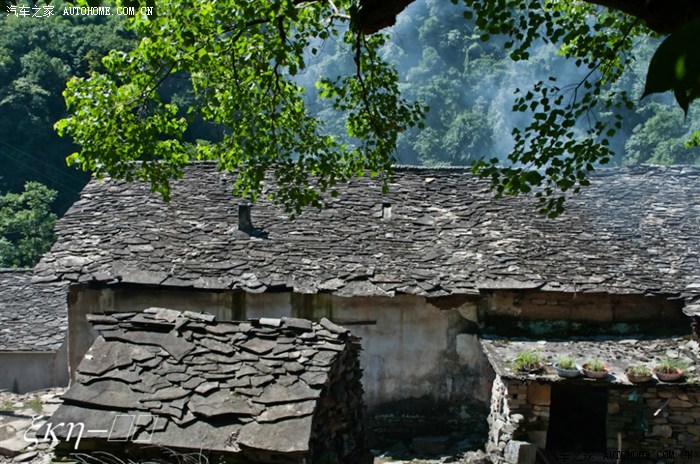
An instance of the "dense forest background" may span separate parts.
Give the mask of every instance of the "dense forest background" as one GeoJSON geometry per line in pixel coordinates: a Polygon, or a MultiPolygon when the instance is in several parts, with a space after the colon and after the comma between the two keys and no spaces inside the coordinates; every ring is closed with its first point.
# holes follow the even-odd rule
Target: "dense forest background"
{"type": "MultiPolygon", "coordinates": [[[[70,140],[56,136],[52,125],[66,113],[62,92],[69,77],[101,69],[101,58],[111,49],[127,50],[135,41],[119,16],[63,16],[61,3],[55,3],[53,17],[16,17],[3,14],[0,23],[0,267],[30,265],[53,240],[45,232],[56,216],[61,216],[76,199],[90,176],[67,166],[64,158],[77,149],[70,140]],[[31,249],[30,257],[19,249],[31,249]]],[[[472,22],[464,19],[461,8],[440,0],[418,0],[399,16],[397,25],[387,31],[392,38],[383,51],[385,58],[395,63],[402,79],[402,94],[430,106],[424,129],[403,133],[395,156],[400,164],[445,165],[467,165],[481,157],[505,159],[512,145],[511,129],[524,125],[526,115],[512,112],[514,89],[527,87],[552,75],[574,86],[582,77],[573,65],[564,61],[553,46],[540,46],[526,62],[513,62],[497,38],[482,42],[472,22]]],[[[669,95],[644,98],[625,115],[624,125],[614,141],[615,164],[700,164],[700,148],[687,149],[683,143],[700,124],[696,106],[686,118],[669,95]]],[[[308,58],[308,69],[298,77],[307,88],[308,104],[328,125],[330,132],[342,133],[343,118],[320,100],[314,84],[318,77],[353,72],[352,54],[339,43],[330,40],[313,46],[319,50],[308,58]]],[[[656,45],[650,37],[636,45],[636,60],[614,90],[627,92],[638,100],[643,88],[648,63],[656,45]]],[[[174,80],[162,96],[185,105],[188,98],[187,79],[174,80]]],[[[199,123],[187,134],[190,139],[215,138],[219,129],[199,123]]]]}
{"type": "MultiPolygon", "coordinates": [[[[547,81],[550,76],[557,76],[558,82],[573,87],[582,79],[582,71],[561,57],[552,45],[536,47],[528,61],[512,62],[503,45],[504,40],[493,37],[484,42],[472,21],[464,20],[461,7],[437,0],[419,0],[410,5],[398,18],[397,24],[389,30],[391,40],[384,50],[384,58],[396,64],[402,81],[402,94],[411,99],[418,99],[430,107],[425,123],[426,129],[412,129],[401,137],[396,155],[401,164],[465,166],[482,157],[504,159],[514,144],[510,133],[514,127],[524,127],[528,115],[512,111],[515,88],[527,90],[537,81],[547,81]]],[[[670,94],[648,97],[641,100],[649,62],[660,40],[649,37],[636,44],[634,62],[622,80],[613,88],[613,92],[627,91],[637,103],[625,116],[623,127],[613,142],[616,156],[612,164],[700,164],[700,148],[685,148],[685,142],[700,125],[697,105],[692,107],[687,119],[670,94]]],[[[329,41],[321,45],[326,48],[317,60],[311,56],[309,69],[302,81],[307,87],[312,108],[330,124],[344,124],[343,119],[316,97],[312,82],[320,75],[332,76],[339,71],[351,72],[353,64],[351,54],[335,43],[329,41]]]]}

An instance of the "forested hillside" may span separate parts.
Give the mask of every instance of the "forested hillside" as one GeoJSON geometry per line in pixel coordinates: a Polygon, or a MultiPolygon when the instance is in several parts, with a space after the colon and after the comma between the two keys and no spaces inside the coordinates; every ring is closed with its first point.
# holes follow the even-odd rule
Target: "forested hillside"
{"type": "MultiPolygon", "coordinates": [[[[571,85],[572,90],[582,77],[581,72],[560,57],[553,46],[541,46],[533,51],[528,61],[512,62],[499,38],[481,41],[473,23],[463,17],[461,7],[437,0],[418,0],[399,16],[397,24],[389,30],[391,40],[382,50],[384,57],[396,65],[400,75],[402,93],[410,100],[418,100],[430,108],[422,128],[415,128],[401,134],[395,156],[401,164],[467,165],[480,158],[505,158],[513,144],[512,129],[524,125],[526,115],[512,111],[515,88],[526,92],[533,82],[557,75],[559,83],[571,85]]],[[[53,124],[67,114],[62,92],[70,75],[85,76],[93,70],[102,70],[101,58],[111,49],[127,50],[135,40],[125,27],[122,16],[62,16],[60,3],[55,3],[55,15],[48,17],[17,17],[3,14],[0,20],[0,195],[5,195],[4,221],[28,208],[27,204],[20,205],[20,195],[27,181],[37,181],[57,191],[57,199],[50,208],[59,216],[71,205],[88,178],[87,174],[66,166],[65,158],[76,149],[69,138],[57,137],[53,124]]],[[[637,45],[636,60],[618,85],[639,101],[625,115],[622,128],[613,141],[616,163],[697,164],[700,148],[686,148],[684,142],[700,125],[696,104],[686,118],[669,95],[648,97],[640,101],[649,60],[656,44],[653,38],[643,38],[637,45]]],[[[322,101],[314,84],[319,76],[333,77],[354,70],[353,56],[346,45],[327,40],[308,47],[308,68],[297,77],[307,88],[307,98],[313,111],[340,135],[344,121],[327,101],[322,101]]],[[[178,102],[181,109],[187,107],[189,81],[176,79],[160,92],[164,100],[178,102]]],[[[222,127],[191,123],[186,135],[188,139],[214,140],[225,132],[222,127]]],[[[19,248],[17,237],[8,237],[0,228],[0,240],[6,250],[19,248]]],[[[28,264],[27,259],[6,253],[0,264],[28,264]]],[[[50,202],[53,194],[42,190],[41,201],[50,202]]],[[[33,226],[30,222],[21,229],[30,234],[33,226]]],[[[41,247],[51,241],[44,237],[41,247]]],[[[38,217],[52,218],[44,212],[38,217]]]]}
{"type": "MultiPolygon", "coordinates": [[[[390,31],[392,41],[384,48],[384,57],[397,65],[402,82],[402,93],[411,100],[417,99],[429,106],[424,129],[412,128],[400,138],[396,155],[399,162],[406,164],[447,165],[468,165],[482,157],[498,157],[504,159],[512,147],[511,129],[524,125],[528,115],[512,111],[515,89],[527,90],[537,80],[545,81],[551,76],[557,76],[558,82],[574,87],[582,78],[582,71],[559,56],[554,46],[540,46],[528,61],[515,62],[510,59],[502,41],[495,37],[482,41],[472,21],[465,20],[460,5],[452,6],[441,0],[420,0],[410,5],[398,18],[397,24],[390,31]]],[[[645,38],[637,44],[637,58],[615,90],[626,90],[637,103],[624,117],[622,129],[613,140],[616,164],[700,164],[700,148],[685,148],[685,142],[700,125],[697,105],[693,106],[687,118],[674,102],[671,94],[648,97],[641,100],[648,64],[659,39],[645,38]]],[[[312,66],[303,78],[303,82],[313,82],[318,75],[330,75],[353,68],[352,56],[345,49],[318,60],[310,59],[312,66]]],[[[343,124],[319,99],[315,110],[329,114],[324,119],[331,124],[343,124]]],[[[324,43],[323,47],[338,47],[333,43],[324,43]]],[[[311,89],[310,97],[313,101],[317,95],[311,89]]]]}
{"type": "Polygon", "coordinates": [[[52,125],[67,112],[62,93],[68,77],[75,75],[83,76],[101,67],[101,57],[111,49],[125,49],[132,42],[117,16],[64,16],[60,14],[61,4],[55,2],[54,15],[47,17],[16,17],[2,13],[0,27],[0,193],[21,191],[27,180],[36,180],[59,192],[53,209],[60,214],[73,203],[90,175],[67,167],[65,158],[75,148],[69,139],[58,137],[52,125]]]}

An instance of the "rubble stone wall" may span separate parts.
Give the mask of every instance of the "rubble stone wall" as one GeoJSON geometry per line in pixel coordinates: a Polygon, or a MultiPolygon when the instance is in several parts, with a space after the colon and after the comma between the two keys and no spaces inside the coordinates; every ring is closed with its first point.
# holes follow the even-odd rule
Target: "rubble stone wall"
{"type": "MultiPolygon", "coordinates": [[[[606,421],[607,449],[611,451],[621,450],[650,452],[653,458],[673,456],[677,459],[682,459],[681,452],[686,459],[700,459],[700,387],[680,384],[613,388],[609,389],[606,421]],[[619,432],[621,443],[617,443],[619,432]]],[[[536,445],[542,449],[546,448],[546,439],[550,413],[551,385],[546,383],[530,382],[501,378],[497,376],[493,383],[488,423],[490,428],[487,445],[487,450],[496,464],[505,462],[503,455],[509,442],[513,440],[525,441],[536,445]]]]}
{"type": "Polygon", "coordinates": [[[658,386],[611,389],[609,393],[607,427],[607,448],[615,451],[618,447],[618,433],[621,433],[622,449],[649,450],[655,456],[659,453],[671,453],[692,452],[694,458],[700,459],[700,387],[679,385],[656,385],[658,386]]]}
{"type": "Polygon", "coordinates": [[[486,450],[494,464],[501,464],[506,462],[504,456],[506,448],[511,441],[518,440],[527,440],[526,422],[532,413],[532,407],[527,403],[528,384],[519,381],[509,380],[497,376],[494,380],[491,395],[490,410],[488,418],[489,433],[486,445],[486,450]]]}

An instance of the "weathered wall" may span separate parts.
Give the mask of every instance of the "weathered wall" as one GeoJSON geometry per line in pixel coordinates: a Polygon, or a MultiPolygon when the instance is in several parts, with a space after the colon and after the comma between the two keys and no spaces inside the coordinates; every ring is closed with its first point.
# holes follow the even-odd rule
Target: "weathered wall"
{"type": "Polygon", "coordinates": [[[0,352],[0,389],[6,389],[18,393],[24,393],[45,388],[65,386],[68,384],[68,374],[66,350],[65,343],[58,352],[0,352]]]}
{"type": "Polygon", "coordinates": [[[676,454],[676,459],[682,460],[681,451],[691,452],[696,461],[700,458],[700,387],[681,385],[659,385],[655,386],[618,389],[611,389],[609,393],[607,427],[608,449],[618,449],[617,434],[621,434],[623,449],[634,449],[649,450],[653,452],[653,457],[676,454]],[[656,416],[653,414],[660,409],[656,416]]]}
{"type": "Polygon", "coordinates": [[[457,404],[466,398],[484,403],[488,401],[494,374],[480,348],[476,333],[481,324],[503,318],[516,320],[509,327],[519,330],[514,324],[531,321],[536,325],[541,318],[558,321],[590,321],[604,323],[647,322],[658,325],[659,320],[688,324],[680,309],[682,303],[658,297],[578,293],[544,292],[529,290],[505,290],[485,293],[480,301],[464,297],[446,297],[429,300],[414,295],[402,295],[391,298],[373,297],[358,297],[346,298],[325,294],[304,295],[286,292],[254,294],[237,291],[201,291],[172,288],[121,285],[99,288],[84,286],[71,286],[69,301],[69,363],[72,372],[96,336],[83,316],[88,312],[119,311],[139,311],[151,305],[181,310],[206,311],[215,314],[219,320],[244,320],[248,318],[293,316],[316,320],[325,317],[346,326],[363,339],[362,365],[364,370],[366,402],[370,409],[385,403],[419,398],[457,404]]]}
{"type": "MultiPolygon", "coordinates": [[[[608,451],[623,450],[649,452],[652,459],[674,456],[676,460],[698,459],[700,455],[700,385],[658,385],[608,388],[606,430],[608,451]],[[621,445],[617,442],[620,433],[621,445]]],[[[503,454],[510,440],[523,440],[534,444],[543,449],[547,447],[546,439],[549,422],[551,399],[551,385],[547,383],[529,382],[502,379],[498,377],[494,380],[488,421],[490,427],[487,449],[494,457],[494,462],[504,462],[503,454]]],[[[590,388],[606,388],[599,386],[590,388]]]]}
{"type": "Polygon", "coordinates": [[[326,317],[351,329],[354,334],[362,338],[362,363],[366,405],[370,410],[382,404],[419,398],[427,399],[433,403],[460,404],[466,399],[486,403],[493,374],[472,333],[475,323],[466,318],[476,318],[475,304],[460,300],[428,302],[422,297],[406,295],[389,298],[344,298],[325,294],[307,295],[288,293],[247,294],[240,292],[213,292],[138,286],[95,288],[74,285],[69,292],[69,360],[72,374],[96,336],[85,319],[85,314],[94,312],[139,311],[151,306],[166,307],[181,310],[204,311],[215,314],[219,320],[244,320],[248,318],[293,316],[316,320],[326,317]]]}
{"type": "Polygon", "coordinates": [[[527,393],[527,384],[522,382],[503,379],[499,376],[495,376],[492,385],[490,407],[488,418],[489,431],[485,449],[490,456],[492,463],[501,464],[508,462],[505,457],[506,451],[510,444],[528,438],[526,432],[528,416],[527,412],[521,410],[526,403],[527,393]]]}
{"type": "Polygon", "coordinates": [[[546,292],[534,290],[502,290],[487,292],[480,308],[485,318],[511,317],[523,320],[548,320],[585,321],[606,323],[655,322],[662,320],[668,323],[688,324],[688,319],[682,313],[683,300],[670,300],[660,296],[628,295],[600,293],[580,293],[546,292]]]}

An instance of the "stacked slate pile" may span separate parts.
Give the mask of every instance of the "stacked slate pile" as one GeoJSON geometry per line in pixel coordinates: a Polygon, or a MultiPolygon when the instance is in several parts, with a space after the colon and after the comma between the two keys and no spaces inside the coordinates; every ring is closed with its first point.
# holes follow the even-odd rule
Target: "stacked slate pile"
{"type": "Polygon", "coordinates": [[[185,456],[205,457],[210,462],[243,463],[311,463],[327,462],[350,463],[363,462],[367,454],[362,423],[363,408],[358,339],[342,328],[325,319],[318,323],[292,318],[251,320],[247,322],[217,322],[212,315],[149,307],[142,313],[120,313],[87,316],[100,335],[81,362],[75,382],[63,397],[64,402],[52,419],[57,437],[63,441],[59,454],[90,453],[104,457],[105,453],[136,460],[146,458],[172,462],[185,456]],[[67,427],[55,427],[60,422],[85,425],[81,436],[67,427]]]}

